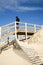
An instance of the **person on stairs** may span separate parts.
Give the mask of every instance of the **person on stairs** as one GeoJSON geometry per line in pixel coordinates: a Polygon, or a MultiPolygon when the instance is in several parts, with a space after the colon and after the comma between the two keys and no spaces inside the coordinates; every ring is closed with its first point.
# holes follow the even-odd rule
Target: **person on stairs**
{"type": "MultiPolygon", "coordinates": [[[[19,24],[20,20],[18,16],[16,16],[16,29],[19,30],[19,24]]],[[[18,35],[17,33],[17,37],[18,39],[18,35]]]]}

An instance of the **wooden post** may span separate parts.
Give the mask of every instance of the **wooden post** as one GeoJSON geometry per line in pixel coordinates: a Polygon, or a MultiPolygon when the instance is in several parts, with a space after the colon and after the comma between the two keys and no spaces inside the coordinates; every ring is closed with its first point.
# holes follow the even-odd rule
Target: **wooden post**
{"type": "Polygon", "coordinates": [[[25,23],[25,28],[26,34],[25,32],[26,36],[25,34],[26,37],[26,41],[27,39],[27,23],[25,23]]]}
{"type": "Polygon", "coordinates": [[[36,31],[36,24],[34,24],[34,34],[36,31]]]}
{"type": "Polygon", "coordinates": [[[15,23],[15,37],[17,40],[17,32],[16,25],[16,21],[15,23]]]}
{"type": "Polygon", "coordinates": [[[0,28],[0,40],[1,38],[1,26],[0,28]]]}

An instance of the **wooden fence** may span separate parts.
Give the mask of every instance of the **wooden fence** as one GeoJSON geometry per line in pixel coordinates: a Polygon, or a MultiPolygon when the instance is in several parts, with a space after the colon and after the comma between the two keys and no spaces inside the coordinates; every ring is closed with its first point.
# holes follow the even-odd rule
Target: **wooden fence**
{"type": "Polygon", "coordinates": [[[13,35],[15,31],[15,37],[18,37],[16,36],[17,34],[16,35],[17,28],[17,23],[19,23],[19,24],[18,28],[19,26],[18,30],[21,31],[26,31],[26,37],[27,35],[27,31],[35,33],[36,32],[42,28],[42,25],[31,24],[24,22],[13,22],[11,23],[0,27],[0,39],[2,39],[2,38],[10,36],[12,33],[13,35]]]}

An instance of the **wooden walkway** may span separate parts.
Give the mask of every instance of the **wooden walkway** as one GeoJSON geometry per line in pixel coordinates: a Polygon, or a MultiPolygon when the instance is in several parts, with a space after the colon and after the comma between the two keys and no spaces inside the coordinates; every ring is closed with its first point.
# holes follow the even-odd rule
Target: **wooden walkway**
{"type": "Polygon", "coordinates": [[[19,22],[19,26],[16,25],[17,22],[13,22],[13,23],[8,24],[0,27],[0,40],[4,38],[6,38],[10,36],[11,35],[15,35],[15,38],[17,38],[17,35],[25,35],[26,40],[27,39],[27,35],[32,35],[36,32],[41,29],[42,26],[41,25],[31,24],[24,22],[19,22]],[[18,29],[16,28],[19,27],[18,29]]]}

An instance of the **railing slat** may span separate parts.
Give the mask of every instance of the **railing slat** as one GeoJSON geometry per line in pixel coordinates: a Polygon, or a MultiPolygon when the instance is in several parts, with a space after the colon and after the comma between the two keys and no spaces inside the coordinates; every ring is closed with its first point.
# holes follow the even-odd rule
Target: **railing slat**
{"type": "MultiPolygon", "coordinates": [[[[33,24],[27,23],[27,24],[26,26],[26,22],[12,22],[12,23],[2,26],[1,28],[0,37],[2,33],[2,37],[5,33],[7,36],[9,31],[10,32],[15,31],[15,36],[16,34],[16,32],[17,28],[16,23],[19,23],[19,29],[17,30],[23,31],[27,31],[35,33],[36,32],[42,28],[42,26],[40,25],[33,24]]],[[[27,34],[27,33],[26,32],[26,34],[27,34]]]]}
{"type": "Polygon", "coordinates": [[[0,28],[0,39],[1,37],[1,26],[0,28]]]}

